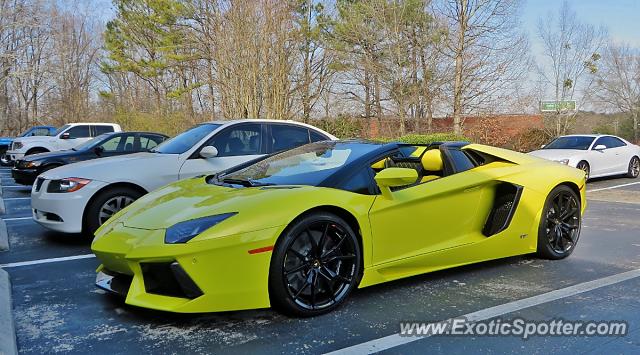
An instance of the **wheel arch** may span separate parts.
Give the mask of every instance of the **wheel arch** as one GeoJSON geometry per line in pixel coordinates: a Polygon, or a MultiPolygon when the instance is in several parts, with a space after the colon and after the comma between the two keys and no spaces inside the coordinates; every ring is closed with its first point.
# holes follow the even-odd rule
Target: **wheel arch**
{"type": "Polygon", "coordinates": [[[33,152],[35,151],[42,152],[49,152],[51,151],[47,148],[42,146],[36,146],[29,149],[25,152],[25,155],[34,154],[33,152]]]}
{"type": "Polygon", "coordinates": [[[106,191],[116,188],[120,187],[131,188],[143,194],[143,195],[148,193],[148,191],[142,187],[134,183],[126,182],[117,182],[103,187],[94,193],[92,197],[88,201],[84,207],[82,217],[83,225],[86,220],[86,214],[89,207],[93,202],[99,196],[106,191]]]}

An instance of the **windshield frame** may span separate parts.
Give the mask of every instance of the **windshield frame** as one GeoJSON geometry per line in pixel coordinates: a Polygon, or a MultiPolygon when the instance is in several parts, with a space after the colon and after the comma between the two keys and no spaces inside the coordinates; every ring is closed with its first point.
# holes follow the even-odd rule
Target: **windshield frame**
{"type": "Polygon", "coordinates": [[[177,135],[166,140],[159,144],[150,151],[151,153],[164,154],[172,154],[177,155],[184,154],[191,151],[193,149],[199,147],[201,142],[210,138],[212,134],[216,134],[221,128],[226,125],[219,123],[206,122],[208,123],[201,123],[193,126],[177,135]],[[211,126],[212,128],[205,134],[201,136],[198,140],[193,142],[190,146],[185,149],[181,151],[177,150],[169,152],[164,152],[160,150],[163,146],[167,147],[171,144],[179,141],[177,140],[187,137],[188,133],[205,126],[211,126]]]}
{"type": "MultiPolygon", "coordinates": [[[[286,151],[273,153],[269,155],[252,160],[210,176],[206,178],[207,183],[217,185],[241,185],[245,187],[278,186],[304,186],[327,187],[337,188],[338,182],[341,182],[346,175],[350,175],[361,166],[366,167],[366,162],[383,153],[398,148],[396,143],[387,143],[360,141],[319,141],[297,147],[286,151]],[[285,182],[259,181],[270,177],[254,179],[251,177],[244,176],[244,179],[240,178],[236,174],[264,161],[278,156],[290,154],[294,150],[301,150],[305,148],[309,149],[314,145],[332,145],[332,151],[339,144],[354,144],[362,147],[367,146],[371,148],[354,155],[352,159],[348,156],[342,165],[327,169],[329,173],[311,182],[299,182],[301,181],[285,182]],[[225,183],[224,180],[233,180],[233,183],[225,183]]],[[[299,179],[301,175],[317,172],[323,170],[317,170],[286,176],[293,179],[292,175],[299,179]]],[[[300,155],[310,153],[304,151],[300,155]]]]}
{"type": "Polygon", "coordinates": [[[593,136],[583,135],[577,135],[573,136],[563,136],[557,137],[540,149],[544,150],[548,149],[569,150],[583,150],[587,151],[592,147],[597,138],[597,137],[593,136]],[[572,139],[570,138],[579,139],[591,139],[589,143],[585,148],[577,147],[553,147],[552,145],[556,142],[567,139],[572,139]]]}

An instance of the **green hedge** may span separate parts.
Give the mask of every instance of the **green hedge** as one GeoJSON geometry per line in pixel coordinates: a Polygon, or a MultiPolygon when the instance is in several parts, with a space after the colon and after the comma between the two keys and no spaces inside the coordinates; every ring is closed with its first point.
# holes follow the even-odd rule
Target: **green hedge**
{"type": "Polygon", "coordinates": [[[382,138],[378,140],[388,142],[397,141],[405,143],[414,144],[427,144],[435,142],[454,141],[465,141],[470,142],[470,139],[461,135],[457,135],[452,133],[436,133],[432,134],[423,135],[417,134],[413,134],[402,136],[398,138],[382,138]]]}

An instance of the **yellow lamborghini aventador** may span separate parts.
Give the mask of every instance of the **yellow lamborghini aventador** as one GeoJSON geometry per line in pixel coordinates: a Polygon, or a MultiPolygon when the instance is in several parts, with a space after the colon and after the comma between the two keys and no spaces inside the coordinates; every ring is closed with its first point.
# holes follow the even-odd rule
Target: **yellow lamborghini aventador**
{"type": "Polygon", "coordinates": [[[127,304],[175,312],[207,312],[273,307],[291,315],[310,316],[330,311],[345,301],[351,290],[414,275],[494,259],[531,253],[550,259],[564,258],[573,252],[578,241],[585,202],[585,174],[580,170],[512,151],[476,144],[449,142],[422,146],[397,143],[357,141],[317,142],[252,161],[215,175],[197,177],[168,185],[145,196],[117,214],[97,231],[92,249],[101,262],[96,282],[99,287],[125,296],[127,304]]]}

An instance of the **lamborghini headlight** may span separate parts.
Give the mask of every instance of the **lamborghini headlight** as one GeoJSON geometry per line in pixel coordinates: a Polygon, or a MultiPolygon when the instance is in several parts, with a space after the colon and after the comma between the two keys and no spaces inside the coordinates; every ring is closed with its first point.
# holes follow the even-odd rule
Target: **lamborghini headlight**
{"type": "Polygon", "coordinates": [[[168,228],[165,233],[165,243],[170,244],[185,243],[192,239],[204,231],[233,216],[237,214],[237,212],[228,213],[211,216],[203,217],[178,223],[168,228]]]}
{"type": "Polygon", "coordinates": [[[569,163],[569,159],[562,159],[558,160],[556,160],[554,161],[564,165],[568,165],[569,163]]]}

